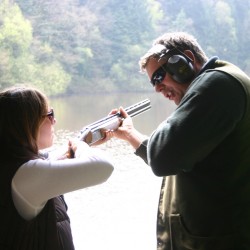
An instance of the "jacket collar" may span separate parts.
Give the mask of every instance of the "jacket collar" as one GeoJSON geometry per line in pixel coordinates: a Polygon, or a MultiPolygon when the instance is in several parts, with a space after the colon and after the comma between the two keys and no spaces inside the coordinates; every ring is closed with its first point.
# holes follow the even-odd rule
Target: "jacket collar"
{"type": "Polygon", "coordinates": [[[214,56],[208,60],[203,66],[200,71],[199,70],[198,76],[205,72],[206,70],[210,69],[214,69],[215,67],[215,63],[219,58],[216,56],[214,56]]]}

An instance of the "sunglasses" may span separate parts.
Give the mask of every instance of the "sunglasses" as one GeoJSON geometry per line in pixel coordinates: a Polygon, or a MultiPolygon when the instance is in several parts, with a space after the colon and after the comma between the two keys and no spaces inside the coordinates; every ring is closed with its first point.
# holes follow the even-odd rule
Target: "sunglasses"
{"type": "MultiPolygon", "coordinates": [[[[168,68],[168,59],[167,62],[166,62],[157,69],[153,74],[150,81],[150,82],[154,88],[155,86],[156,85],[162,83],[167,73],[173,75],[172,71],[168,68]]],[[[176,55],[180,55],[184,57],[188,62],[190,62],[194,61],[190,58],[184,53],[178,49],[176,48],[174,48],[167,51],[163,51],[159,57],[159,61],[162,59],[167,57],[169,59],[171,56],[176,55]]]]}
{"type": "Polygon", "coordinates": [[[55,116],[53,108],[51,108],[51,109],[47,114],[46,116],[48,117],[52,124],[53,124],[55,120],[55,116]]]}
{"type": "Polygon", "coordinates": [[[163,81],[168,71],[167,68],[167,61],[166,63],[160,66],[153,74],[151,78],[150,82],[152,85],[154,87],[159,84],[163,81]]]}

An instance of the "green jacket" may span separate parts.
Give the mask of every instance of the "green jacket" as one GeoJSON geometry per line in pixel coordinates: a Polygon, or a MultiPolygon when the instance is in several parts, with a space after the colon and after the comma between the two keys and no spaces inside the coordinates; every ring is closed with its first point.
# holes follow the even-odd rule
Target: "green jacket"
{"type": "Polygon", "coordinates": [[[250,249],[250,105],[250,79],[237,67],[226,62],[217,60],[212,67],[208,68],[195,78],[181,102],[171,116],[167,118],[137,150],[136,154],[142,157],[151,167],[153,172],[158,176],[163,176],[162,185],[159,202],[157,229],[157,237],[158,243],[157,250],[182,250],[186,249],[205,250],[219,250],[232,249],[237,250],[250,249]]]}

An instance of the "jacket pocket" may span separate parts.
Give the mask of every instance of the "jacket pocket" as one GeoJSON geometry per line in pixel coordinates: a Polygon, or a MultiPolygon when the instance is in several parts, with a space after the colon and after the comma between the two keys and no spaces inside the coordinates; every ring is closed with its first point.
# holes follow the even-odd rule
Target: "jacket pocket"
{"type": "Polygon", "coordinates": [[[169,219],[170,219],[170,229],[173,249],[188,250],[228,250],[238,249],[236,246],[237,241],[236,239],[236,235],[227,235],[220,237],[206,237],[194,235],[190,234],[182,222],[182,220],[180,214],[172,214],[169,219]]]}

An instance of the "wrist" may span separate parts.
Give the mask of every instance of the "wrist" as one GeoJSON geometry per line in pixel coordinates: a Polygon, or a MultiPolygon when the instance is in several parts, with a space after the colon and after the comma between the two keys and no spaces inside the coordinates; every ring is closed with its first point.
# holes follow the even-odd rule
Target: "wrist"
{"type": "Polygon", "coordinates": [[[127,136],[127,140],[135,150],[136,150],[147,137],[136,130],[134,130],[132,131],[127,136]]]}

